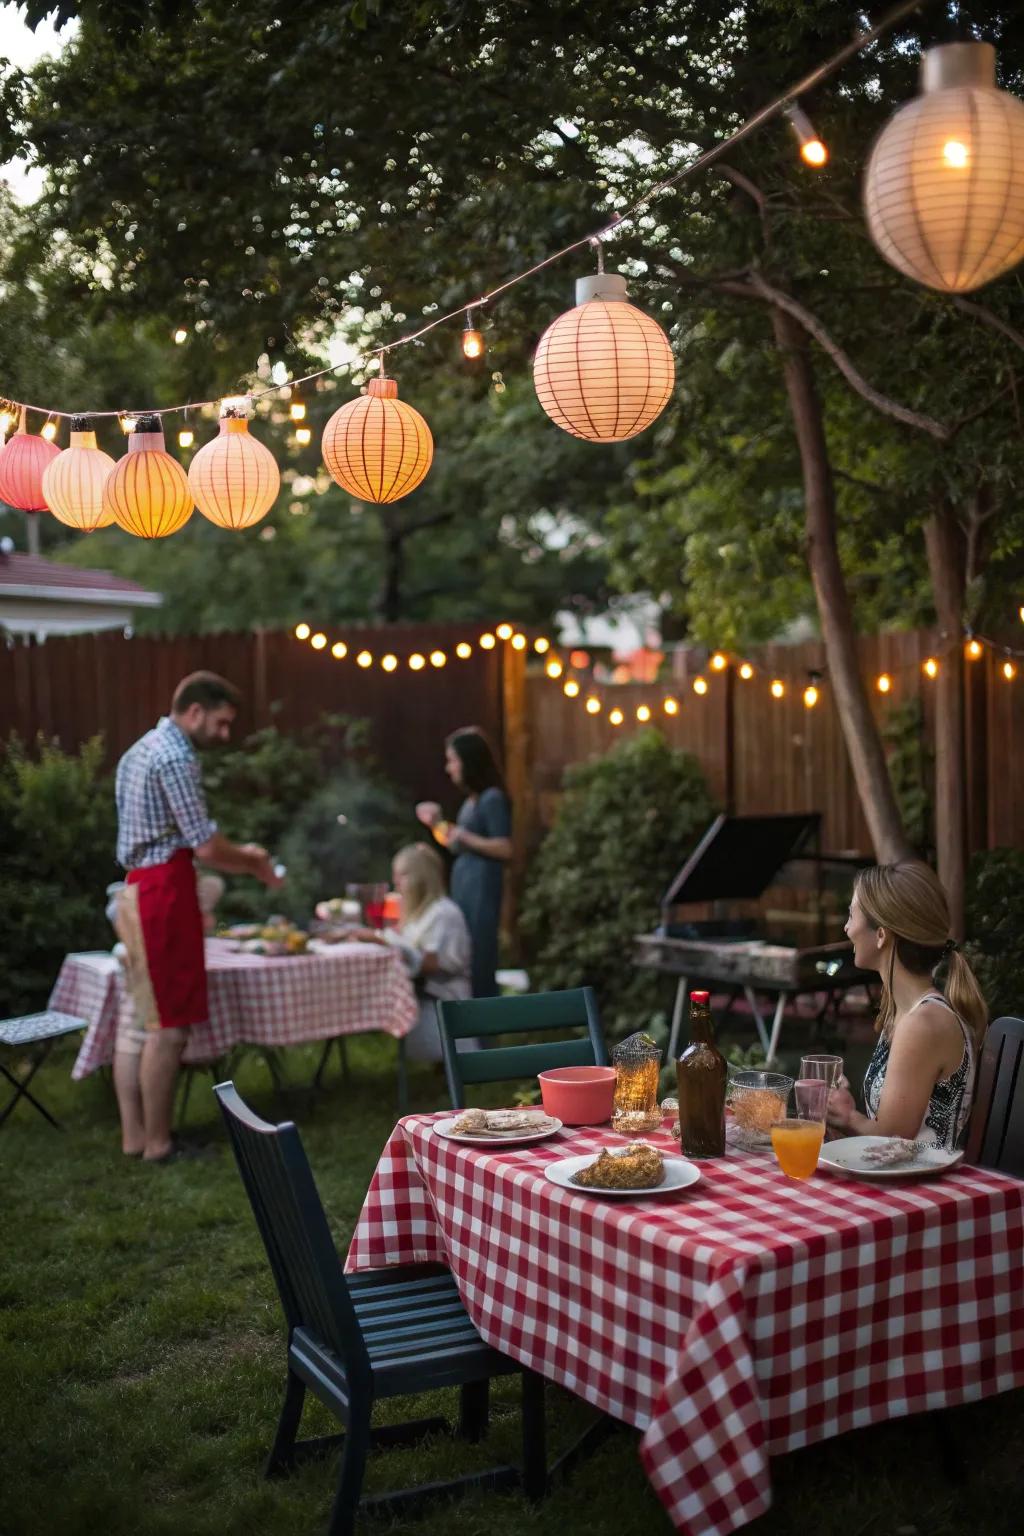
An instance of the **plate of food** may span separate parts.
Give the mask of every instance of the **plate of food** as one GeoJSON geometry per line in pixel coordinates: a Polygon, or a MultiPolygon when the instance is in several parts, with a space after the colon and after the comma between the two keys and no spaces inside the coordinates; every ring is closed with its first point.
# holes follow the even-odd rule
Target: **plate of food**
{"type": "Polygon", "coordinates": [[[562,1122],[540,1110],[508,1109],[486,1111],[473,1108],[436,1123],[434,1129],[437,1134],[447,1139],[473,1145],[524,1144],[549,1138],[562,1129],[562,1122]]]}
{"type": "Polygon", "coordinates": [[[565,1158],[545,1166],[545,1176],[560,1187],[576,1192],[632,1199],[686,1189],[702,1177],[697,1166],[684,1158],[664,1155],[659,1149],[641,1141],[623,1150],[605,1150],[596,1155],[592,1153],[565,1158]]]}
{"type": "Polygon", "coordinates": [[[839,1139],[823,1144],[818,1165],[841,1174],[871,1181],[889,1181],[940,1175],[957,1166],[964,1158],[964,1150],[948,1151],[926,1142],[890,1137],[868,1135],[839,1139]]]}

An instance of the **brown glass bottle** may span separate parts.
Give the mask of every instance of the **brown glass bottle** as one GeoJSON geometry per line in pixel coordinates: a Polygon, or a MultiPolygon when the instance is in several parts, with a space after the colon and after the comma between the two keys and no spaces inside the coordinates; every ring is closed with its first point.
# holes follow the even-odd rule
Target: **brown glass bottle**
{"type": "Polygon", "coordinates": [[[690,995],[689,1020],[690,1042],[677,1061],[678,1096],[682,1154],[692,1158],[722,1156],[725,1151],[725,1121],[724,1112],[727,1078],[727,1063],[714,1044],[714,1029],[707,991],[693,991],[690,995]]]}

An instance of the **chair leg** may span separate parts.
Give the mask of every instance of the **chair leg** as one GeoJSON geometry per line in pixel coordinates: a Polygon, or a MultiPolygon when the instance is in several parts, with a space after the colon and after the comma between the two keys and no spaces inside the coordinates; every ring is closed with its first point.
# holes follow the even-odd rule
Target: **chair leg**
{"type": "Polygon", "coordinates": [[[370,1418],[371,1407],[368,1403],[360,1415],[353,1414],[347,1426],[336,1494],[327,1528],[327,1536],[354,1536],[367,1455],[371,1437],[370,1418]]]}
{"type": "Polygon", "coordinates": [[[485,1378],[481,1380],[463,1383],[460,1390],[460,1410],[458,1432],[460,1437],[470,1443],[479,1443],[487,1434],[489,1419],[489,1380],[485,1378]]]}
{"type": "Polygon", "coordinates": [[[272,1478],[285,1475],[293,1469],[295,1461],[295,1443],[303,1409],[306,1388],[300,1378],[289,1370],[285,1396],[272,1449],[265,1470],[265,1477],[272,1478]]]}
{"type": "Polygon", "coordinates": [[[535,1372],[524,1368],[522,1376],[522,1485],[525,1496],[532,1501],[538,1501],[544,1497],[547,1489],[545,1406],[544,1378],[535,1372]]]}

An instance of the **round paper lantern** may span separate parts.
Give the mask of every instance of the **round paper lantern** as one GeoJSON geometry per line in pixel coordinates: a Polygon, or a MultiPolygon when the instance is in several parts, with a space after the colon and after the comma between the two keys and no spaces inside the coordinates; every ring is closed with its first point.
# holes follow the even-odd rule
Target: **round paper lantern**
{"type": "Polygon", "coordinates": [[[397,382],[391,377],[378,377],[369,382],[367,394],[347,403],[330,417],[322,437],[322,456],[333,479],[350,494],[362,500],[381,504],[394,502],[414,490],[429,472],[433,456],[432,431],[418,411],[397,398],[397,382]]]}
{"type": "Polygon", "coordinates": [[[629,302],[625,279],[621,275],[600,273],[576,281],[576,307],[557,318],[541,337],[534,360],[534,383],[540,405],[556,424],[574,436],[597,442],[621,442],[640,433],[658,417],[668,400],[674,384],[675,364],[669,340],[655,320],[629,302]]]}
{"type": "Polygon", "coordinates": [[[1011,269],[1024,255],[1024,103],[995,86],[995,49],[988,43],[952,43],[927,51],[922,58],[922,95],[896,112],[874,143],[866,172],[864,202],[870,235],[883,257],[904,274],[929,287],[950,293],[971,292],[1011,269]]]}
{"type": "Polygon", "coordinates": [[[26,410],[21,408],[19,428],[0,452],[0,499],[12,507],[29,512],[49,510],[42,484],[44,470],[58,455],[60,451],[55,444],[26,431],[26,410]]]}
{"type": "Polygon", "coordinates": [[[245,397],[222,401],[219,436],[198,450],[188,470],[188,481],[199,512],[218,526],[235,530],[247,528],[261,520],[270,509],[280,490],[280,473],[272,454],[262,443],[250,436],[248,419],[249,401],[245,397]]]}
{"type": "Polygon", "coordinates": [[[42,476],[43,494],[52,513],[63,523],[80,531],[90,532],[114,523],[113,513],[104,509],[103,493],[106,480],[116,463],[107,453],[97,448],[95,431],[90,430],[87,417],[74,417],[71,422],[70,446],[49,462],[42,476]]]}
{"type": "Polygon", "coordinates": [[[128,453],[117,462],[104,487],[104,508],[124,530],[138,537],[157,538],[173,534],[186,524],[193,512],[193,499],[185,471],[165,450],[160,417],[153,415],[139,417],[134,423],[128,439],[128,453]]]}

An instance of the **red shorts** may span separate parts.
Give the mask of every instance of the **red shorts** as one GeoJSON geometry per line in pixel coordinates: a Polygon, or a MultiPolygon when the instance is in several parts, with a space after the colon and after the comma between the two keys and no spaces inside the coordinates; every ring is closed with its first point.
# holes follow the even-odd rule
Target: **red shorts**
{"type": "Polygon", "coordinates": [[[128,871],[127,884],[132,888],[145,969],[159,1027],[180,1028],[207,1022],[208,1008],[203,925],[197,894],[197,885],[191,851],[183,849],[176,852],[166,863],[128,871]]]}

